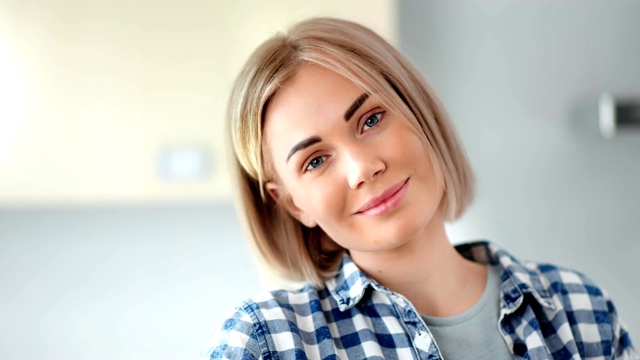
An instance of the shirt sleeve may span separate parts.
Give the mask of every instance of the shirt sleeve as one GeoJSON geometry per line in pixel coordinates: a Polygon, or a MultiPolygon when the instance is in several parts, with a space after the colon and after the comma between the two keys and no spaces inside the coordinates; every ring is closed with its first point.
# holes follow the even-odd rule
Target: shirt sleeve
{"type": "Polygon", "coordinates": [[[632,345],[629,333],[623,321],[619,317],[615,307],[607,292],[605,295],[613,329],[614,338],[612,343],[613,349],[612,348],[613,359],[626,360],[638,360],[640,357],[632,345]]]}
{"type": "Polygon", "coordinates": [[[225,321],[222,327],[214,336],[207,347],[208,349],[197,359],[202,360],[225,359],[238,360],[247,360],[262,359],[259,343],[255,334],[252,321],[249,315],[245,312],[241,310],[237,310],[230,318],[225,321]]]}

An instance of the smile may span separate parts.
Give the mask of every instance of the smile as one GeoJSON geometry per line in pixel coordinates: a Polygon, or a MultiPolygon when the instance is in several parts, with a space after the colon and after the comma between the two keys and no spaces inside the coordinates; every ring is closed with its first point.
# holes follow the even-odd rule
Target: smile
{"type": "Polygon", "coordinates": [[[389,212],[398,206],[404,198],[408,189],[409,177],[407,179],[397,184],[392,186],[386,190],[380,195],[371,199],[356,211],[355,215],[374,216],[381,216],[389,212]]]}

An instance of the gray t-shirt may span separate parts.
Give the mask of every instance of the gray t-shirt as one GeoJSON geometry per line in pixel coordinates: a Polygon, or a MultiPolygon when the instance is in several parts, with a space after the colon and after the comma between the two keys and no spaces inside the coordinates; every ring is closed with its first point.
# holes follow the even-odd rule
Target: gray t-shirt
{"type": "Polygon", "coordinates": [[[447,318],[423,316],[425,322],[432,334],[445,360],[467,359],[488,360],[514,359],[499,330],[500,297],[501,291],[500,270],[499,266],[489,266],[486,285],[485,289],[481,298],[473,307],[461,314],[447,318]]]}

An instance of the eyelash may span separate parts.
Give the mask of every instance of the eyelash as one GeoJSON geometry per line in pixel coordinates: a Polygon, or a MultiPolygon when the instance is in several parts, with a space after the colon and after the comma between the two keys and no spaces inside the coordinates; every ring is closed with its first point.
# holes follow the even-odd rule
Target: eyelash
{"type": "Polygon", "coordinates": [[[365,118],[364,119],[362,126],[363,130],[361,131],[363,132],[367,131],[374,127],[378,126],[378,125],[383,118],[385,112],[381,110],[379,111],[375,110],[377,111],[369,115],[367,114],[365,118]],[[376,123],[371,126],[367,129],[363,129],[367,126],[367,122],[374,117],[378,118],[377,119],[376,123]]]}
{"type": "Polygon", "coordinates": [[[307,172],[313,171],[323,164],[326,159],[326,156],[319,156],[312,158],[305,166],[304,171],[307,172]],[[319,159],[323,160],[315,167],[312,167],[312,163],[319,159]]]}
{"type": "MultiPolygon", "coordinates": [[[[380,121],[382,121],[385,112],[381,110],[376,109],[374,113],[369,114],[365,115],[364,120],[362,123],[362,133],[363,133],[379,125],[380,121]],[[367,126],[367,122],[374,117],[377,119],[376,123],[372,125],[367,129],[363,129],[367,126]]],[[[312,158],[305,164],[304,168],[304,172],[310,172],[315,170],[323,164],[326,160],[327,156],[318,156],[312,158]],[[311,165],[317,160],[321,160],[321,162],[314,167],[311,165]]]]}

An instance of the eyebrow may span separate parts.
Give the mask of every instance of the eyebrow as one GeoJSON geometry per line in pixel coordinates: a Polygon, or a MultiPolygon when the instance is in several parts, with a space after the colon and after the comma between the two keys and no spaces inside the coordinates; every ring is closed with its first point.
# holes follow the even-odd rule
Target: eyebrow
{"type": "Polygon", "coordinates": [[[347,110],[344,115],[344,117],[345,121],[349,121],[350,119],[353,115],[369,97],[369,93],[365,92],[358,97],[347,110]]]}
{"type": "Polygon", "coordinates": [[[287,157],[287,163],[291,157],[297,152],[306,148],[322,141],[321,137],[314,136],[301,141],[294,145],[290,151],[287,157]]]}
{"type": "MultiPolygon", "coordinates": [[[[301,141],[294,145],[290,151],[287,157],[287,162],[297,152],[313,145],[322,141],[321,137],[314,136],[301,141]]],[[[353,115],[364,103],[369,97],[369,93],[365,92],[358,97],[345,112],[344,117],[345,121],[349,121],[353,115]]]]}

